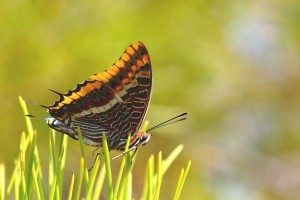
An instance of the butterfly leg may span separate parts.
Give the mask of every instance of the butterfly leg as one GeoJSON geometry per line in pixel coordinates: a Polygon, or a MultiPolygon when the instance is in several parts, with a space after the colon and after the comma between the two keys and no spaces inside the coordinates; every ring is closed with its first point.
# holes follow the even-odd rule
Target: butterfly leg
{"type": "MultiPolygon", "coordinates": [[[[100,149],[102,147],[100,146],[96,147],[97,148],[93,151],[92,155],[94,156],[96,151],[100,149]]],[[[96,156],[97,157],[99,153],[97,153],[96,156]]]]}
{"type": "Polygon", "coordinates": [[[133,158],[136,153],[138,149],[137,146],[134,150],[133,155],[132,153],[131,159],[133,159],[133,158]]]}
{"type": "Polygon", "coordinates": [[[95,164],[98,157],[99,156],[100,156],[104,155],[104,151],[103,153],[99,152],[101,153],[97,153],[93,163],[92,166],[88,169],[89,173],[93,168],[95,164]]]}

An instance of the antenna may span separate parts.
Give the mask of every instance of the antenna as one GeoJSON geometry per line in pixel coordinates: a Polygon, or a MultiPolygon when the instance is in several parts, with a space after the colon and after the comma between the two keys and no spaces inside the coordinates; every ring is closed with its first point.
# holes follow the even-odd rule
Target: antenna
{"type": "Polygon", "coordinates": [[[37,105],[41,107],[49,109],[49,106],[41,105],[33,101],[29,100],[25,100],[26,103],[31,103],[29,104],[37,105]]]}
{"type": "MultiPolygon", "coordinates": [[[[159,128],[165,126],[181,121],[188,119],[185,117],[187,114],[187,112],[186,112],[184,113],[183,113],[170,119],[159,124],[147,130],[146,132],[159,128]]],[[[134,152],[132,156],[132,158],[135,154],[139,146],[137,145],[138,146],[134,146],[130,148],[126,151],[125,151],[118,155],[112,158],[112,160],[113,160],[124,155],[133,150],[134,150],[134,152]]],[[[139,144],[141,144],[140,142],[139,144]]]]}
{"type": "Polygon", "coordinates": [[[188,118],[182,116],[185,116],[187,115],[187,112],[186,112],[184,113],[183,113],[166,121],[163,122],[147,130],[146,132],[148,132],[158,128],[172,124],[177,122],[182,121],[187,119],[188,118]],[[180,117],[184,117],[182,118],[180,117]]]}
{"type": "Polygon", "coordinates": [[[45,120],[46,120],[50,117],[45,117],[37,116],[29,114],[26,114],[28,115],[24,115],[27,117],[40,119],[45,120]]]}
{"type": "Polygon", "coordinates": [[[118,155],[112,158],[112,160],[116,160],[115,159],[120,157],[128,153],[133,150],[135,150],[135,151],[132,156],[132,159],[135,154],[137,150],[137,147],[135,146],[133,147],[132,147],[126,151],[125,151],[118,155]]]}

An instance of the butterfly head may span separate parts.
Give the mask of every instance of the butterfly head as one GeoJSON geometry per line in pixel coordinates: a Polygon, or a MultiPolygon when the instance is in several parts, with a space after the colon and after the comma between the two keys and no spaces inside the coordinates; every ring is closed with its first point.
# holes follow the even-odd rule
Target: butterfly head
{"type": "Polygon", "coordinates": [[[150,139],[152,135],[151,133],[146,132],[142,130],[139,130],[136,135],[136,138],[138,141],[137,147],[139,145],[145,145],[150,139]]]}
{"type": "MultiPolygon", "coordinates": [[[[166,121],[159,124],[145,131],[141,130],[139,130],[136,134],[131,137],[130,144],[128,150],[123,152],[123,153],[113,158],[113,160],[133,150],[134,150],[134,153],[132,154],[132,158],[140,145],[145,145],[150,139],[152,135],[149,131],[151,131],[158,128],[174,123],[187,119],[186,118],[187,113],[183,113],[179,115],[166,121]]],[[[125,148],[125,141],[123,141],[121,145],[116,149],[120,150],[124,150],[125,148]]]]}
{"type": "Polygon", "coordinates": [[[152,135],[153,134],[149,133],[151,131],[155,129],[160,128],[167,125],[178,122],[179,121],[185,120],[186,118],[187,113],[183,113],[175,117],[161,123],[145,131],[141,130],[138,131],[131,139],[130,143],[130,147],[128,148],[137,148],[141,145],[145,145],[150,139],[152,135]]]}
{"type": "Polygon", "coordinates": [[[68,135],[74,139],[78,139],[74,136],[76,135],[75,131],[68,126],[62,122],[52,117],[47,117],[49,118],[45,118],[46,122],[50,128],[51,128],[57,131],[64,133],[68,135]]]}

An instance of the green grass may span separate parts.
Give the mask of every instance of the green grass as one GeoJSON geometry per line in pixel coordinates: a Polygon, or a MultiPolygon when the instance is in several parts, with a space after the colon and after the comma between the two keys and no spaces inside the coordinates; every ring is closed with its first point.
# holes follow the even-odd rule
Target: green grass
{"type": "MultiPolygon", "coordinates": [[[[50,155],[48,171],[48,177],[44,178],[45,173],[41,166],[39,152],[36,140],[36,133],[33,129],[30,118],[25,117],[27,128],[27,133],[23,132],[21,137],[20,152],[18,158],[16,158],[13,172],[6,184],[5,164],[0,163],[0,198],[3,199],[54,199],[62,199],[62,197],[67,195],[69,199],[99,199],[102,192],[106,186],[106,199],[133,199],[132,194],[133,190],[132,183],[132,168],[134,161],[131,157],[132,152],[125,154],[122,159],[117,177],[112,177],[110,157],[107,144],[106,137],[103,137],[104,141],[100,154],[105,156],[97,156],[95,163],[90,172],[87,167],[87,161],[85,153],[85,148],[79,128],[79,142],[81,150],[81,156],[79,160],[80,165],[79,170],[76,175],[72,174],[70,183],[64,183],[64,179],[66,166],[66,150],[68,146],[68,136],[61,134],[61,139],[59,144],[55,144],[55,133],[53,130],[49,135],[49,149],[50,155]],[[70,185],[67,194],[63,194],[63,184],[70,185]],[[100,166],[100,158],[104,160],[104,164],[100,166]]],[[[152,154],[149,159],[145,172],[143,190],[141,199],[159,199],[163,177],[165,173],[183,149],[183,145],[179,145],[165,160],[162,160],[162,154],[160,151],[156,159],[152,154]],[[156,171],[154,166],[155,160],[157,164],[156,171]]],[[[189,161],[187,167],[180,172],[176,189],[174,192],[174,199],[179,199],[191,162],[189,161]]],[[[20,98],[20,102],[24,113],[28,114],[25,102],[20,98]]],[[[129,143],[128,141],[125,148],[128,149],[129,143]]]]}

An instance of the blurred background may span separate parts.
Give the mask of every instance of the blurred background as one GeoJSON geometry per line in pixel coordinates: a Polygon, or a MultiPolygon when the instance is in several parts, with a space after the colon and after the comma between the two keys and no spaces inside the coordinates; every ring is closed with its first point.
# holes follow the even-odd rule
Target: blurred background
{"type": "MultiPolygon", "coordinates": [[[[182,193],[182,199],[220,199],[241,200],[282,199],[286,200],[299,199],[300,195],[300,59],[300,1],[292,0],[214,1],[194,0],[177,1],[141,0],[61,1],[3,0],[0,7],[0,117],[0,162],[5,163],[7,174],[11,174],[15,159],[18,155],[21,133],[26,130],[24,117],[18,101],[18,95],[47,106],[51,104],[59,98],[47,89],[65,92],[74,88],[76,84],[85,80],[92,74],[105,70],[118,59],[128,45],[134,42],[141,41],[146,45],[150,54],[153,69],[154,83],[152,100],[147,118],[152,126],[183,112],[188,112],[188,120],[156,130],[149,143],[139,150],[134,168],[134,198],[138,200],[141,194],[146,162],[150,155],[162,151],[165,158],[179,143],[184,145],[183,152],[164,177],[161,199],[169,199],[173,196],[181,168],[191,160],[192,166],[182,193]]],[[[33,119],[34,126],[37,131],[42,165],[47,168],[48,158],[49,128],[42,120],[33,119]]],[[[67,159],[69,174],[78,172],[80,149],[77,141],[70,139],[67,159]]],[[[39,116],[48,116],[46,110],[34,105],[28,105],[30,113],[39,116]]],[[[112,164],[118,172],[119,160],[112,164]]],[[[89,153],[91,164],[95,158],[89,153]]],[[[70,179],[66,177],[65,181],[67,186],[70,179]]],[[[94,148],[87,147],[88,151],[92,152],[94,148]]]]}

